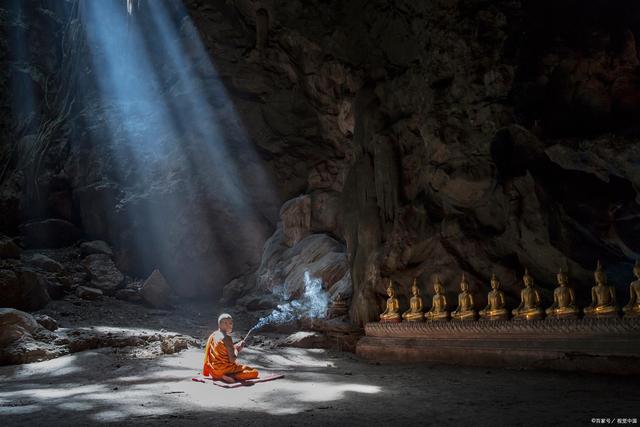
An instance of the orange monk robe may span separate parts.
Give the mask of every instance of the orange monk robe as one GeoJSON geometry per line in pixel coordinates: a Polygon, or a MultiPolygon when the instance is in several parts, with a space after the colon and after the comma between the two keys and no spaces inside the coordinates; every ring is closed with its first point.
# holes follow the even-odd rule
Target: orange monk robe
{"type": "Polygon", "coordinates": [[[236,354],[231,337],[224,334],[217,329],[209,338],[206,345],[203,372],[203,376],[210,376],[216,380],[220,380],[223,375],[231,376],[239,381],[258,378],[259,372],[255,369],[242,365],[236,363],[236,354]]]}

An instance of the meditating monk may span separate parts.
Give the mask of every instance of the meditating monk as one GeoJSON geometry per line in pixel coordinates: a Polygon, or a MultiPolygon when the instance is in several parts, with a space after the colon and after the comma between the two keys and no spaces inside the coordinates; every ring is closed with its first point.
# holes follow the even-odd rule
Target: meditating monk
{"type": "Polygon", "coordinates": [[[258,378],[259,374],[257,370],[244,365],[237,364],[236,359],[239,352],[243,349],[244,345],[243,341],[234,344],[230,335],[233,330],[233,320],[231,315],[224,313],[219,316],[218,321],[218,329],[211,334],[206,344],[203,371],[203,376],[210,376],[215,380],[220,380],[230,383],[258,378]]]}

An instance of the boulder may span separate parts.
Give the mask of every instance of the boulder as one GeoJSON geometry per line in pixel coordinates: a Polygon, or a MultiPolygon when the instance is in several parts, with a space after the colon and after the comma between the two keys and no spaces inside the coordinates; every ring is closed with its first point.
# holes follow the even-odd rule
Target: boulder
{"type": "Polygon", "coordinates": [[[33,316],[25,312],[10,308],[0,308],[0,348],[1,348],[21,338],[26,335],[30,335],[36,332],[41,327],[33,316]]]}
{"type": "Polygon", "coordinates": [[[124,277],[109,255],[103,254],[93,254],[86,257],[83,261],[83,263],[89,273],[90,277],[91,286],[99,289],[108,294],[112,294],[123,284],[124,277]]]}
{"type": "Polygon", "coordinates": [[[66,293],[67,289],[64,285],[57,281],[46,278],[46,286],[47,292],[52,300],[57,300],[62,299],[66,293]]]}
{"type": "Polygon", "coordinates": [[[99,289],[94,288],[86,286],[78,286],[76,289],[76,295],[82,299],[91,300],[97,299],[103,295],[103,292],[99,289]]]}
{"type": "Polygon", "coordinates": [[[1,306],[27,310],[36,310],[45,306],[50,300],[46,287],[46,280],[36,272],[27,268],[20,267],[13,270],[0,270],[0,294],[3,298],[0,302],[1,306]]]}
{"type": "Polygon", "coordinates": [[[154,307],[165,307],[169,305],[169,299],[171,290],[165,279],[159,270],[154,270],[144,283],[141,289],[141,295],[144,302],[154,307]]]}
{"type": "MultiPolygon", "coordinates": [[[[344,244],[325,234],[312,234],[307,236],[290,248],[283,244],[284,235],[278,229],[265,246],[262,264],[256,274],[258,288],[262,290],[271,290],[279,288],[285,285],[288,295],[298,296],[304,289],[304,276],[307,271],[311,277],[322,279],[325,289],[330,289],[345,276],[349,269],[344,244]]],[[[345,284],[350,286],[351,281],[345,284]]]]}
{"type": "Polygon", "coordinates": [[[41,326],[30,314],[17,310],[9,308],[0,308],[0,365],[27,363],[47,358],[51,358],[56,351],[49,343],[53,338],[53,334],[41,326]]]}
{"type": "Polygon", "coordinates": [[[311,199],[307,194],[287,201],[282,207],[280,212],[280,216],[282,220],[282,226],[285,238],[285,242],[288,246],[292,246],[309,234],[311,227],[311,199]]]}
{"type": "Polygon", "coordinates": [[[96,254],[102,254],[110,256],[113,256],[113,252],[110,246],[106,242],[99,240],[84,242],[80,244],[80,248],[82,256],[86,256],[96,254]]]}
{"type": "Polygon", "coordinates": [[[0,234],[0,259],[15,258],[19,258],[21,250],[19,246],[9,237],[0,234]]]}
{"type": "Polygon", "coordinates": [[[276,308],[278,304],[283,302],[280,298],[272,294],[265,294],[263,295],[249,295],[239,300],[239,303],[247,308],[247,310],[251,311],[270,310],[276,308]]]}
{"type": "Polygon", "coordinates": [[[139,291],[131,288],[126,288],[122,289],[118,289],[114,294],[115,298],[126,301],[133,302],[137,303],[142,301],[139,291]]]}
{"type": "Polygon", "coordinates": [[[26,259],[26,263],[30,265],[49,272],[62,272],[64,269],[63,265],[47,256],[42,254],[37,253],[32,255],[26,259]]]}
{"type": "Polygon", "coordinates": [[[183,337],[163,337],[160,344],[162,352],[165,354],[173,354],[179,352],[188,348],[188,341],[183,337]]]}
{"type": "Polygon", "coordinates": [[[37,314],[33,315],[38,324],[50,331],[54,331],[58,328],[58,324],[56,320],[44,314],[37,314]]]}
{"type": "Polygon", "coordinates": [[[32,222],[24,224],[19,228],[24,237],[25,246],[32,248],[56,248],[73,245],[81,236],[81,231],[73,224],[67,221],[59,219],[49,219],[42,221],[32,222]]]}
{"type": "Polygon", "coordinates": [[[328,347],[328,342],[327,338],[324,334],[317,332],[302,331],[291,334],[277,345],[281,346],[303,348],[324,348],[328,347]]]}

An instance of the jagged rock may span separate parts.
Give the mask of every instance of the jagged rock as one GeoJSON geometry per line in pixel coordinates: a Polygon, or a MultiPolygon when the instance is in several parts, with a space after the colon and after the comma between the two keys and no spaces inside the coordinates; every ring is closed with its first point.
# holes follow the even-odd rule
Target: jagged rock
{"type": "Polygon", "coordinates": [[[35,314],[34,316],[33,314],[34,319],[43,327],[50,331],[54,331],[58,329],[58,325],[57,321],[49,316],[42,314],[35,314]]]}
{"type": "Polygon", "coordinates": [[[180,337],[162,337],[160,345],[161,345],[161,349],[164,354],[173,354],[179,352],[188,348],[188,342],[186,338],[180,337]]]}
{"type": "Polygon", "coordinates": [[[107,328],[91,328],[83,327],[71,329],[58,329],[55,320],[45,315],[38,314],[35,317],[25,312],[8,308],[0,308],[0,365],[19,364],[28,363],[55,358],[71,353],[103,347],[112,347],[117,348],[131,346],[144,346],[161,340],[161,348],[164,353],[169,354],[181,351],[187,348],[189,344],[194,346],[198,344],[193,338],[160,332],[141,331],[136,329],[107,328]]]}
{"type": "Polygon", "coordinates": [[[154,270],[144,283],[140,293],[145,303],[158,308],[169,306],[169,301],[171,290],[165,279],[159,270],[154,270]]]}
{"type": "Polygon", "coordinates": [[[83,260],[83,264],[87,269],[89,273],[91,286],[99,289],[108,294],[115,292],[123,283],[124,277],[109,255],[103,254],[94,254],[88,256],[83,260]]]}
{"type": "Polygon", "coordinates": [[[236,301],[247,292],[250,286],[247,284],[246,279],[242,279],[236,278],[224,286],[221,300],[221,304],[228,304],[232,303],[236,301]]]}
{"type": "Polygon", "coordinates": [[[43,359],[51,356],[56,353],[56,348],[48,343],[54,338],[51,333],[38,324],[34,317],[27,313],[17,310],[9,308],[0,308],[0,365],[27,363],[43,359]]]}
{"type": "Polygon", "coordinates": [[[89,300],[93,300],[98,298],[102,296],[103,294],[102,290],[90,287],[84,286],[78,286],[75,291],[77,296],[83,299],[89,300]]]}
{"type": "Polygon", "coordinates": [[[0,308],[0,349],[27,334],[31,335],[41,328],[41,327],[33,316],[25,312],[10,308],[0,308]]]}
{"type": "Polygon", "coordinates": [[[275,308],[279,304],[283,302],[280,298],[274,295],[270,294],[265,294],[263,295],[249,295],[239,300],[239,304],[244,306],[250,311],[270,310],[275,308]]]}
{"type": "MultiPolygon", "coordinates": [[[[612,8],[604,1],[588,7],[555,7],[553,21],[541,20],[550,2],[394,2],[389,8],[373,3],[294,1],[289,2],[232,2],[241,19],[228,20],[227,2],[186,2],[208,51],[215,54],[219,74],[234,89],[229,93],[239,117],[215,121],[233,148],[221,163],[233,166],[231,192],[220,191],[227,176],[204,155],[208,149],[198,131],[179,133],[181,151],[141,150],[131,157],[112,149],[153,130],[160,123],[150,107],[131,135],[104,119],[118,108],[97,109],[76,122],[78,134],[90,128],[92,137],[83,144],[69,144],[57,160],[52,154],[42,166],[68,173],[74,203],[87,234],[118,243],[119,267],[132,275],[143,275],[157,264],[181,293],[196,295],[204,288],[218,288],[256,267],[262,254],[257,282],[261,291],[283,283],[289,276],[297,282],[308,261],[292,251],[312,233],[331,234],[344,248],[322,253],[348,253],[354,301],[353,320],[360,323],[375,319],[385,295],[380,277],[397,277],[405,290],[416,275],[423,289],[438,270],[449,283],[467,269],[475,294],[485,297],[492,270],[501,276],[508,298],[518,297],[517,278],[526,264],[544,289],[552,290],[559,263],[567,262],[580,283],[592,280],[586,273],[600,256],[610,268],[610,281],[626,294],[632,260],[640,254],[638,139],[636,129],[640,112],[640,87],[636,29],[628,21],[629,7],[612,8]],[[276,221],[278,205],[305,190],[310,193],[282,206],[283,223],[260,252],[276,221]],[[261,175],[250,154],[257,145],[270,173],[261,175]],[[269,25],[258,23],[255,8],[268,8],[269,25]],[[252,203],[234,211],[229,194],[252,203]],[[150,241],[162,225],[162,245],[150,241]],[[268,201],[270,179],[279,195],[268,201]],[[184,185],[204,166],[194,186],[184,185]],[[107,180],[122,173],[120,184],[107,180]],[[251,143],[234,139],[246,133],[251,143]],[[567,22],[571,22],[571,37],[567,38],[567,22]]],[[[24,207],[21,184],[25,179],[18,172],[3,179],[1,229],[12,236],[24,207]]],[[[41,63],[37,73],[24,71],[18,62],[7,64],[8,72],[25,79],[26,87],[37,86],[48,69],[41,63]]],[[[230,283],[226,296],[247,298],[253,284],[230,283]]],[[[341,283],[342,260],[331,254],[328,271],[341,283]]],[[[22,138],[23,147],[34,142],[34,134],[22,138]]],[[[178,81],[169,69],[166,81],[178,81]]],[[[186,90],[180,96],[203,96],[186,90]]],[[[158,146],[177,146],[164,139],[158,146]]],[[[45,51],[34,58],[52,58],[45,51]]]]}
{"type": "Polygon", "coordinates": [[[18,267],[14,270],[0,270],[0,294],[2,298],[1,304],[6,307],[10,307],[25,310],[36,310],[45,306],[50,300],[46,287],[46,280],[36,272],[30,269],[22,267],[18,267]]]}
{"type": "Polygon", "coordinates": [[[133,302],[137,303],[143,301],[139,291],[135,289],[127,288],[122,289],[118,289],[114,294],[115,298],[126,301],[133,302]]]}
{"type": "Polygon", "coordinates": [[[8,236],[0,235],[0,259],[15,258],[19,258],[21,250],[19,246],[8,236]]]}
{"type": "Polygon", "coordinates": [[[53,280],[47,277],[46,282],[46,286],[47,292],[51,299],[56,300],[62,299],[65,295],[68,289],[68,287],[62,284],[56,280],[53,280]]]}
{"type": "MultiPolygon", "coordinates": [[[[265,246],[262,263],[256,274],[258,290],[271,290],[286,284],[287,292],[291,295],[295,296],[300,294],[304,288],[304,277],[307,271],[311,277],[321,279],[326,289],[330,289],[340,280],[344,278],[349,268],[346,255],[344,245],[328,235],[322,234],[315,234],[309,235],[289,249],[283,242],[284,234],[277,231],[265,246]]],[[[344,283],[346,287],[351,284],[350,279],[344,283]]]]}
{"type": "Polygon", "coordinates": [[[348,301],[351,299],[353,293],[353,289],[351,281],[351,276],[349,271],[347,271],[342,278],[333,285],[328,291],[330,296],[331,301],[338,300],[342,299],[348,301]]]}
{"type": "Polygon", "coordinates": [[[56,248],[73,245],[81,236],[81,231],[73,224],[67,221],[59,219],[46,219],[48,220],[28,223],[21,226],[21,231],[24,236],[24,241],[26,246],[32,248],[56,248]]]}
{"type": "Polygon", "coordinates": [[[282,222],[282,227],[285,238],[284,242],[289,246],[293,246],[309,234],[311,226],[311,201],[310,197],[305,195],[287,201],[281,208],[280,215],[282,222]]]}
{"type": "Polygon", "coordinates": [[[86,256],[94,254],[104,254],[109,256],[113,256],[113,252],[110,246],[106,242],[99,240],[84,242],[80,244],[80,248],[82,256],[86,256]]]}
{"type": "Polygon", "coordinates": [[[301,331],[292,334],[288,336],[277,345],[281,346],[303,348],[325,348],[329,346],[326,335],[318,332],[301,331]]]}
{"type": "Polygon", "coordinates": [[[26,263],[30,265],[41,269],[50,272],[62,272],[64,269],[63,265],[45,255],[36,253],[32,255],[26,259],[26,263]]]}

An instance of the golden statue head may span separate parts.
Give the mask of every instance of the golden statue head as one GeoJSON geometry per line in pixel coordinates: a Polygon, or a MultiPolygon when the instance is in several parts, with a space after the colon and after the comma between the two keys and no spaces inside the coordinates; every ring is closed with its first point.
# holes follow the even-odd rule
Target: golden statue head
{"type": "Polygon", "coordinates": [[[387,289],[386,289],[388,297],[393,297],[395,296],[395,292],[392,281],[393,280],[389,279],[389,283],[387,289]]]}
{"type": "Polygon", "coordinates": [[[533,278],[529,273],[527,268],[525,268],[525,272],[523,278],[523,280],[525,287],[529,287],[533,286],[534,282],[534,280],[533,278]]]}
{"type": "Polygon", "coordinates": [[[469,288],[469,283],[464,272],[462,274],[460,285],[461,290],[464,292],[468,292],[469,288]]]}
{"type": "Polygon", "coordinates": [[[594,273],[594,277],[596,284],[600,284],[604,285],[607,281],[605,272],[602,267],[600,260],[598,260],[597,263],[597,267],[594,273]]]}
{"type": "Polygon", "coordinates": [[[439,275],[436,275],[436,277],[434,283],[434,289],[437,295],[438,294],[444,293],[444,288],[442,283],[440,280],[439,275]]]}
{"type": "Polygon", "coordinates": [[[561,286],[566,286],[568,283],[568,276],[564,271],[562,267],[560,267],[559,271],[557,274],[557,283],[561,286]]]}
{"type": "Polygon", "coordinates": [[[633,268],[633,272],[636,277],[636,278],[640,279],[640,259],[637,259],[633,268]]]}
{"type": "Polygon", "coordinates": [[[498,278],[495,273],[496,272],[493,272],[491,278],[491,288],[494,290],[498,290],[500,287],[500,282],[498,278]]]}
{"type": "Polygon", "coordinates": [[[417,285],[417,280],[418,279],[414,278],[411,288],[411,292],[413,296],[419,296],[420,294],[420,290],[418,286],[417,285]]]}

